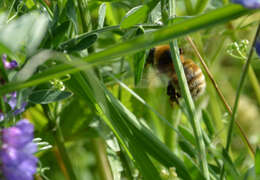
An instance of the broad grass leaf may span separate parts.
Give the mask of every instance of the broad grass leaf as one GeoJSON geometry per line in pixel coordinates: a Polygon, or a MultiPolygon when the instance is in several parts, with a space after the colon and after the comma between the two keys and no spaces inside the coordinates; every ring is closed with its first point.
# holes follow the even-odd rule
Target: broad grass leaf
{"type": "Polygon", "coordinates": [[[58,26],[54,29],[51,37],[54,37],[48,40],[48,41],[52,43],[54,47],[57,47],[59,43],[65,39],[66,38],[65,34],[68,30],[70,23],[71,22],[67,21],[58,26]]]}
{"type": "Polygon", "coordinates": [[[139,24],[144,22],[147,17],[149,11],[149,7],[146,5],[142,5],[140,6],[134,7],[134,8],[127,12],[127,13],[123,19],[120,26],[124,29],[124,28],[128,28],[134,25],[139,24]]]}
{"type": "Polygon", "coordinates": [[[60,45],[59,48],[61,50],[67,50],[69,52],[78,51],[83,50],[89,47],[95,43],[98,37],[96,34],[91,34],[89,35],[81,38],[75,39],[73,39],[65,42],[60,45]]]}
{"type": "MultiPolygon", "coordinates": [[[[82,59],[85,61],[89,61],[93,64],[105,64],[113,61],[114,58],[117,57],[135,52],[141,49],[144,49],[169,40],[170,39],[176,38],[198,30],[207,28],[219,24],[224,23],[246,14],[253,13],[253,11],[248,10],[238,5],[233,4],[206,13],[189,19],[177,24],[171,25],[149,33],[147,33],[136,38],[118,44],[99,52],[92,54],[82,59]]],[[[79,71],[80,70],[76,68],[72,68],[68,65],[60,65],[50,70],[45,72],[44,76],[35,75],[31,80],[25,83],[7,84],[3,86],[0,90],[1,95],[8,92],[38,84],[47,81],[53,77],[60,77],[66,74],[79,71]]],[[[85,66],[83,67],[87,68],[90,66],[85,66]]]]}
{"type": "Polygon", "coordinates": [[[39,90],[33,91],[31,95],[29,97],[29,101],[34,103],[37,104],[46,104],[63,100],[72,96],[72,93],[67,91],[62,91],[54,89],[47,89],[45,90],[39,90]]]}

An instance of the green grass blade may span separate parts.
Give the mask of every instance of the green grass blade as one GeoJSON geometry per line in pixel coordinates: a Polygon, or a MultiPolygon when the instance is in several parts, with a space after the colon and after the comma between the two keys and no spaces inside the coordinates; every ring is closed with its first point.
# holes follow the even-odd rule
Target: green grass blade
{"type": "MultiPolygon", "coordinates": [[[[116,45],[103,51],[96,53],[94,53],[84,58],[85,61],[102,64],[109,63],[113,58],[121,56],[132,53],[136,51],[144,49],[166,41],[172,39],[182,36],[200,29],[202,29],[218,24],[224,23],[228,21],[249,13],[253,13],[255,11],[250,11],[238,5],[233,4],[204,14],[200,16],[194,17],[183,21],[177,24],[168,26],[153,32],[147,33],[134,39],[123,42],[116,45]]],[[[49,75],[46,71],[45,77],[35,76],[29,80],[24,84],[20,83],[12,84],[7,84],[3,86],[0,90],[0,96],[4,93],[10,92],[19,89],[35,85],[40,83],[45,82],[55,77],[55,78],[60,77],[68,73],[72,73],[80,70],[67,65],[61,65],[57,67],[56,66],[57,70],[53,69],[48,72],[52,73],[56,71],[55,75],[53,74],[49,75]]],[[[56,55],[57,56],[62,56],[61,54],[52,55],[49,59],[52,58],[57,59],[56,55]]]]}
{"type": "Polygon", "coordinates": [[[255,162],[255,171],[256,177],[260,177],[260,149],[258,148],[256,149],[255,162]]]}

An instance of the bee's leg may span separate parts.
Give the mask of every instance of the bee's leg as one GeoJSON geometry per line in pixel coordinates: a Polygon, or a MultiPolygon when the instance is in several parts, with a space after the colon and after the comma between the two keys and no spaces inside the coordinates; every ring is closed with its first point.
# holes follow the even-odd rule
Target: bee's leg
{"type": "Polygon", "coordinates": [[[179,104],[178,99],[179,97],[180,99],[180,95],[177,91],[176,89],[172,84],[170,80],[167,87],[167,94],[170,98],[170,103],[173,107],[174,102],[175,103],[179,104]]]}
{"type": "Polygon", "coordinates": [[[182,48],[179,48],[179,54],[182,55],[184,54],[184,52],[182,48]]]}

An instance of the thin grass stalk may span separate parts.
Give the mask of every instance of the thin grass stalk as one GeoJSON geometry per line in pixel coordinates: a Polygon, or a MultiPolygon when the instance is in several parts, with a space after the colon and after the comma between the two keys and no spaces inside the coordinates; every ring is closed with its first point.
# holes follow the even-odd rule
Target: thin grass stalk
{"type": "Polygon", "coordinates": [[[0,98],[0,106],[3,114],[6,113],[6,108],[4,98],[2,95],[0,98]]]}
{"type": "Polygon", "coordinates": [[[228,135],[227,140],[226,149],[227,153],[231,144],[232,135],[233,127],[234,122],[236,113],[238,108],[238,104],[241,93],[242,88],[245,81],[246,75],[247,75],[250,64],[251,59],[254,49],[255,43],[260,31],[260,24],[259,24],[257,29],[256,34],[254,38],[254,40],[249,53],[246,64],[244,66],[240,79],[236,95],[235,103],[234,104],[233,111],[230,124],[229,127],[228,135]]]}
{"type": "MultiPolygon", "coordinates": [[[[236,94],[235,103],[234,102],[233,112],[232,114],[230,123],[228,131],[227,141],[225,150],[228,154],[229,149],[231,145],[232,134],[235,118],[235,117],[238,107],[239,100],[241,93],[242,88],[245,81],[246,76],[248,72],[249,66],[250,68],[250,63],[251,59],[254,49],[255,43],[260,31],[260,24],[259,24],[256,32],[252,46],[251,46],[249,54],[245,65],[244,65],[242,73],[240,79],[236,94]]],[[[223,165],[221,171],[221,175],[220,179],[222,180],[224,176],[225,167],[223,163],[223,165]]]]}
{"type": "Polygon", "coordinates": [[[255,92],[257,103],[258,101],[259,107],[260,105],[260,86],[258,80],[254,71],[253,67],[250,65],[248,70],[248,74],[249,80],[255,92]]]}
{"type": "Polygon", "coordinates": [[[168,1],[164,0],[161,0],[161,14],[163,23],[166,23],[168,19],[167,11],[166,6],[166,2],[168,1]]]}
{"type": "MultiPolygon", "coordinates": [[[[214,79],[213,75],[212,74],[206,64],[199,52],[196,46],[190,37],[191,36],[187,36],[187,39],[188,41],[191,45],[195,53],[198,57],[203,67],[212,83],[216,90],[222,102],[229,113],[231,116],[232,114],[232,110],[230,106],[226,100],[217,83],[214,79]]],[[[251,153],[253,156],[254,158],[254,150],[247,137],[246,134],[240,125],[239,122],[235,121],[236,124],[239,130],[240,134],[240,135],[245,143],[245,144],[249,149],[251,153]]]]}
{"type": "Polygon", "coordinates": [[[93,148],[96,158],[98,166],[98,170],[100,178],[100,180],[113,180],[113,176],[111,170],[106,154],[106,146],[104,141],[100,138],[94,138],[92,141],[93,148]]]}
{"type": "MultiPolygon", "coordinates": [[[[165,128],[165,132],[164,139],[165,143],[173,152],[177,154],[178,150],[177,140],[178,134],[173,131],[171,127],[167,126],[165,128]]],[[[170,111],[168,116],[172,116],[170,115],[174,114],[174,118],[168,117],[169,121],[168,121],[176,130],[178,127],[179,123],[181,119],[181,113],[182,115],[180,108],[177,107],[173,109],[173,113],[170,113],[170,111]]],[[[168,107],[167,108],[168,110],[168,107]]]]}
{"type": "Polygon", "coordinates": [[[46,9],[49,14],[52,20],[53,16],[54,17],[53,13],[50,8],[47,4],[45,4],[47,3],[42,0],[40,0],[40,1],[46,9]]]}
{"type": "MultiPolygon", "coordinates": [[[[56,159],[58,165],[64,177],[64,179],[69,180],[70,180],[69,176],[67,172],[66,168],[62,159],[61,154],[57,147],[58,146],[54,146],[52,150],[52,152],[54,155],[56,159]]],[[[43,178],[39,179],[42,180],[42,179],[43,178]]],[[[48,180],[47,178],[46,180],[48,180]]]]}
{"type": "Polygon", "coordinates": [[[203,12],[203,11],[207,6],[209,2],[209,0],[197,0],[197,1],[194,14],[197,14],[203,12]]]}
{"type": "Polygon", "coordinates": [[[168,122],[170,121],[167,121],[167,119],[154,109],[151,105],[147,104],[148,103],[132,90],[129,88],[112,74],[110,73],[108,73],[110,76],[112,78],[123,88],[127,91],[136,99],[142,104],[156,115],[160,120],[162,122],[167,126],[173,131],[175,131],[178,135],[179,136],[183,138],[184,138],[182,134],[178,131],[178,129],[173,126],[173,125],[168,122]]]}
{"type": "Polygon", "coordinates": [[[187,14],[190,15],[192,14],[193,10],[192,4],[191,0],[184,0],[186,11],[187,14]]]}
{"type": "Polygon", "coordinates": [[[60,128],[57,128],[56,131],[55,131],[52,133],[56,143],[57,147],[58,150],[62,158],[62,160],[64,163],[68,177],[69,180],[77,180],[76,175],[73,169],[73,167],[70,160],[69,156],[64,144],[64,140],[63,135],[60,128]]]}
{"type": "Polygon", "coordinates": [[[81,0],[77,0],[77,2],[79,9],[80,17],[82,24],[82,28],[83,32],[87,32],[88,28],[87,23],[85,16],[83,4],[83,1],[81,0]]]}
{"type": "MultiPolygon", "coordinates": [[[[105,145],[101,138],[96,138],[92,140],[92,144],[94,149],[94,153],[96,157],[97,161],[98,169],[98,171],[100,175],[100,179],[103,180],[112,180],[113,178],[113,174],[111,170],[109,162],[106,155],[106,150],[105,145]]],[[[76,77],[77,79],[81,77],[83,77],[83,75],[79,73],[77,73],[76,77]]],[[[67,60],[67,61],[71,62],[73,60],[69,57],[71,56],[66,56],[67,60]]]]}
{"type": "MultiPolygon", "coordinates": [[[[202,130],[200,124],[199,116],[197,112],[192,98],[184,71],[183,66],[181,62],[179,54],[179,50],[177,42],[177,40],[172,40],[174,41],[170,41],[170,47],[172,59],[178,79],[179,87],[180,85],[181,94],[184,98],[188,113],[188,117],[192,126],[195,137],[198,150],[198,157],[200,164],[201,171],[205,179],[208,180],[210,179],[209,174],[208,165],[206,156],[206,152],[205,145],[203,139],[202,130]]],[[[176,14],[175,7],[176,9],[176,4],[175,0],[169,0],[169,19],[171,19],[175,18],[176,14]]]]}
{"type": "Polygon", "coordinates": [[[65,178],[66,176],[68,180],[77,180],[75,172],[74,172],[72,164],[67,151],[64,144],[65,143],[64,140],[63,134],[58,123],[56,123],[60,121],[59,120],[55,119],[59,117],[54,118],[54,117],[50,110],[48,105],[42,105],[43,109],[44,109],[44,113],[49,122],[52,135],[52,136],[54,139],[57,146],[57,149],[58,151],[64,166],[65,167],[64,172],[63,171],[65,178]]]}
{"type": "MultiPolygon", "coordinates": [[[[118,91],[118,98],[121,102],[122,94],[122,88],[119,84],[118,91]]],[[[122,73],[124,69],[123,70],[124,66],[124,59],[122,58],[120,62],[120,66],[119,70],[120,68],[120,73],[122,73]]],[[[120,77],[119,79],[121,82],[122,78],[122,77],[120,77]]]]}
{"type": "MultiPolygon", "coordinates": [[[[7,108],[5,103],[4,98],[2,95],[0,98],[0,109],[1,107],[0,111],[1,109],[4,116],[6,113],[7,108]]],[[[4,120],[4,127],[6,128],[8,123],[8,119],[9,119],[8,116],[3,118],[8,118],[5,122],[4,120]]]]}
{"type": "MultiPolygon", "coordinates": [[[[90,54],[89,56],[82,58],[82,60],[87,61],[91,64],[94,65],[110,63],[116,57],[127,55],[134,52],[142,50],[167,41],[170,39],[178,38],[192,32],[229,21],[236,18],[249,13],[253,13],[256,11],[251,11],[244,8],[239,5],[232,4],[212,11],[203,15],[197,16],[184,21],[183,23],[173,24],[175,25],[169,25],[158,30],[153,32],[146,33],[130,40],[119,43],[111,47],[99,52],[90,54]],[[186,27],[185,29],[182,27],[186,27]]],[[[20,89],[36,85],[47,81],[51,79],[60,77],[69,73],[74,73],[79,71],[85,68],[85,69],[89,68],[89,65],[82,65],[80,69],[78,69],[66,64],[61,64],[63,65],[58,65],[54,68],[50,68],[44,72],[44,77],[36,74],[32,76],[29,80],[22,82],[10,83],[6,84],[0,88],[0,95],[20,89]],[[51,71],[55,70],[55,75],[51,71]]],[[[48,58],[58,59],[62,59],[65,57],[60,53],[49,53],[53,55],[48,55],[48,58]]],[[[49,52],[45,50],[39,53],[38,55],[43,53],[49,52]]]]}
{"type": "Polygon", "coordinates": [[[10,16],[14,7],[16,0],[13,0],[13,1],[10,8],[8,12],[7,18],[8,20],[10,16]]]}
{"type": "Polygon", "coordinates": [[[207,162],[206,158],[206,154],[205,145],[203,140],[202,131],[200,125],[199,117],[197,112],[196,111],[194,103],[191,96],[187,82],[182,64],[179,58],[177,42],[175,40],[174,42],[170,42],[171,52],[171,57],[172,55],[173,62],[178,79],[182,97],[183,97],[188,111],[188,119],[189,119],[192,126],[198,150],[198,156],[202,173],[204,175],[205,179],[209,180],[209,174],[207,162]]]}

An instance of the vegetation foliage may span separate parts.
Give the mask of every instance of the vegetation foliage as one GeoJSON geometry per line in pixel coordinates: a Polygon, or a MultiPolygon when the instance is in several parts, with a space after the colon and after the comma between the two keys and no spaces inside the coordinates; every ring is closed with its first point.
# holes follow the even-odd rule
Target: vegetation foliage
{"type": "Polygon", "coordinates": [[[35,125],[35,137],[38,144],[38,169],[35,179],[66,179],[70,180],[83,179],[187,179],[241,179],[248,180],[260,178],[260,152],[257,146],[260,142],[259,127],[260,88],[259,84],[260,68],[260,61],[253,48],[260,14],[259,10],[249,10],[238,4],[233,4],[225,0],[144,0],[140,1],[134,0],[17,0],[8,1],[3,0],[1,4],[0,25],[0,54],[7,54],[8,59],[15,59],[19,65],[15,71],[7,71],[0,62],[0,74],[6,83],[0,87],[1,108],[4,113],[9,107],[4,102],[4,95],[17,91],[20,104],[23,100],[28,103],[26,110],[22,115],[16,116],[9,114],[7,119],[0,123],[6,127],[22,117],[29,119],[35,125]],[[167,95],[167,83],[164,76],[145,63],[150,49],[160,44],[170,44],[172,60],[178,77],[182,97],[179,104],[171,104],[167,95]],[[191,59],[200,66],[206,78],[207,88],[202,97],[192,100],[179,56],[179,46],[184,50],[184,56],[191,59]],[[212,74],[211,79],[200,61],[199,54],[212,74]],[[191,38],[198,52],[197,54],[187,37],[191,38]],[[220,89],[215,89],[214,81],[220,89]]]}

